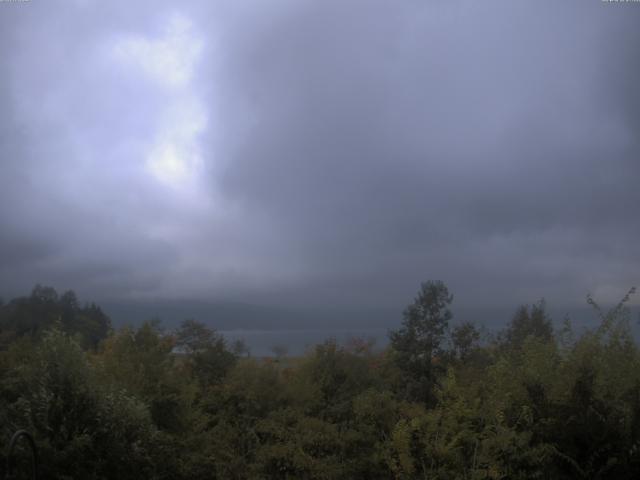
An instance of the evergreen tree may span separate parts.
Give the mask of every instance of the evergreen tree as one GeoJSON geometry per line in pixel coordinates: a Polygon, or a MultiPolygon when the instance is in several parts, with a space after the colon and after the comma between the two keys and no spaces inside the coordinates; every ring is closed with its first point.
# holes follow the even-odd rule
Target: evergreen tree
{"type": "Polygon", "coordinates": [[[525,305],[520,306],[512,318],[507,328],[505,335],[505,340],[508,347],[516,349],[521,348],[525,340],[530,336],[546,341],[553,339],[553,328],[552,323],[546,312],[546,305],[543,299],[540,302],[529,307],[525,305]]]}
{"type": "Polygon", "coordinates": [[[453,296],[442,281],[429,281],[422,284],[419,292],[413,303],[405,309],[402,326],[399,330],[390,332],[390,340],[396,364],[402,372],[405,394],[408,399],[421,401],[430,404],[433,400],[433,389],[436,383],[437,375],[441,368],[443,350],[442,343],[450,321],[452,317],[450,306],[453,300],[453,296]]]}

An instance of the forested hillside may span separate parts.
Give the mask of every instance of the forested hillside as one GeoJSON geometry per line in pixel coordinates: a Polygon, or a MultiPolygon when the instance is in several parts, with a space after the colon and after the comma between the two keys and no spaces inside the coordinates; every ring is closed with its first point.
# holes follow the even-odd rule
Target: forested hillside
{"type": "MultiPolygon", "coordinates": [[[[630,332],[630,317],[624,306],[633,290],[612,310],[605,312],[589,297],[600,327],[577,334],[567,318],[562,329],[554,329],[543,302],[515,309],[514,317],[499,335],[487,337],[473,323],[456,321],[449,311],[454,298],[442,282],[425,282],[390,335],[390,346],[381,352],[365,339],[354,339],[343,346],[330,339],[299,357],[252,358],[241,343],[232,345],[206,325],[190,319],[171,332],[155,321],[115,330],[97,305],[81,306],[72,291],[59,295],[51,288],[37,286],[30,296],[0,304],[0,466],[4,468],[8,443],[14,431],[24,428],[35,436],[42,478],[63,479],[454,479],[640,479],[640,354],[630,332]]],[[[29,464],[21,462],[21,474],[27,478],[29,464]]]]}

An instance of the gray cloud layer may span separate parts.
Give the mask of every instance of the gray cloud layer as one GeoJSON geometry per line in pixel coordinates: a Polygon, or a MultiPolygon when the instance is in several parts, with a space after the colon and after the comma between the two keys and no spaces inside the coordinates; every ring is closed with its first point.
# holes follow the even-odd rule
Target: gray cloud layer
{"type": "Polygon", "coordinates": [[[0,133],[0,281],[5,294],[18,293],[41,281],[97,298],[176,297],[319,305],[403,305],[425,278],[441,278],[448,283],[462,304],[511,305],[544,296],[554,303],[574,305],[590,290],[606,300],[617,297],[638,278],[640,143],[640,5],[579,0],[563,2],[379,1],[190,2],[32,2],[0,4],[0,66],[2,74],[0,133]],[[158,180],[149,169],[149,154],[162,136],[163,131],[182,159],[196,150],[201,162],[189,182],[177,187],[158,180]],[[192,24],[179,46],[182,59],[193,45],[202,45],[185,86],[175,86],[167,72],[181,73],[181,64],[154,63],[150,45],[161,45],[173,17],[192,24]],[[121,43],[143,53],[126,61],[116,56],[121,43]],[[193,120],[201,109],[208,119],[204,128],[193,120]]]}

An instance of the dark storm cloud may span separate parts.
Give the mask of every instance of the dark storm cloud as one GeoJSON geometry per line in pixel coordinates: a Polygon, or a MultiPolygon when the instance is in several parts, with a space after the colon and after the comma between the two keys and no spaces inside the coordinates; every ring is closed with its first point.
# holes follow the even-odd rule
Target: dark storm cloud
{"type": "Polygon", "coordinates": [[[45,280],[109,297],[143,295],[249,299],[256,302],[355,305],[400,305],[408,301],[422,279],[444,278],[463,304],[510,305],[544,296],[557,303],[580,302],[587,290],[611,299],[636,281],[640,254],[634,246],[640,230],[634,210],[639,201],[640,56],[639,9],[636,5],[594,2],[308,2],[192,3],[187,7],[170,2],[43,4],[33,2],[0,10],[3,26],[2,69],[11,87],[2,91],[2,167],[5,174],[1,210],[4,232],[0,237],[0,277],[10,289],[45,280]],[[176,13],[193,22],[194,37],[186,44],[202,41],[203,49],[190,83],[182,91],[147,79],[138,67],[112,61],[108,46],[133,35],[153,42],[162,37],[163,22],[176,13]],[[202,106],[209,118],[205,129],[175,134],[200,152],[204,164],[199,181],[187,194],[160,185],[145,169],[144,155],[166,125],[162,117],[184,98],[202,106]]]}
{"type": "Polygon", "coordinates": [[[476,301],[488,294],[490,299],[543,295],[574,300],[588,290],[634,282],[639,257],[632,245],[640,227],[630,210],[640,199],[636,183],[640,169],[634,123],[637,106],[628,107],[637,96],[637,9],[616,10],[596,2],[579,3],[423,2],[398,7],[382,2],[349,4],[328,3],[301,8],[256,32],[245,41],[230,84],[251,99],[252,128],[248,129],[249,140],[233,158],[223,185],[231,195],[238,195],[273,217],[309,266],[310,276],[318,276],[324,292],[337,298],[357,293],[376,298],[409,290],[423,277],[443,277],[459,288],[462,296],[476,301]]]}

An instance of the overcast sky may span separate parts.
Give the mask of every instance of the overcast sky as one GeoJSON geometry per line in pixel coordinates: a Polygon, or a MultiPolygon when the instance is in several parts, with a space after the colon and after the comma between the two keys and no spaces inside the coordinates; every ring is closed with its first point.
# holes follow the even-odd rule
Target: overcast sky
{"type": "Polygon", "coordinates": [[[170,299],[239,300],[255,304],[390,306],[407,304],[425,279],[444,279],[461,305],[511,306],[545,297],[554,305],[583,304],[587,291],[603,301],[619,299],[640,275],[640,4],[589,0],[544,1],[440,0],[100,1],[0,1],[0,295],[6,298],[28,292],[36,282],[76,291],[84,299],[170,299]]]}

